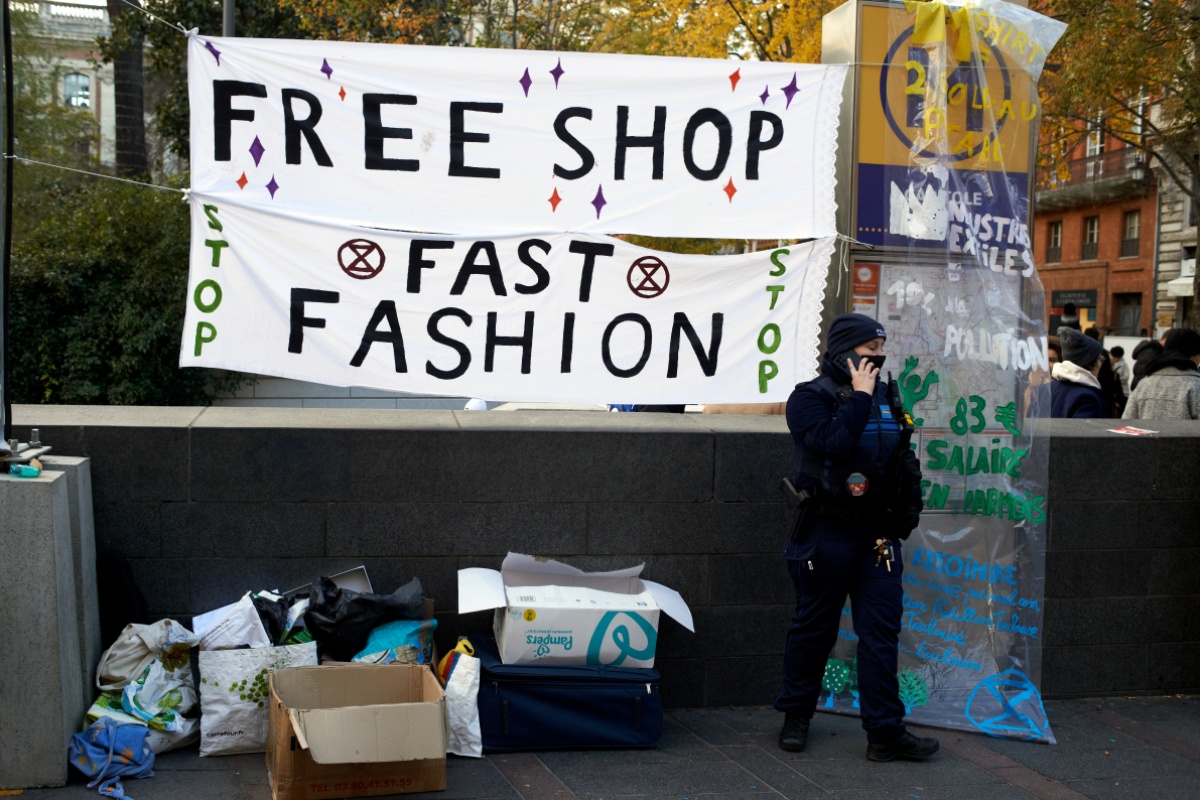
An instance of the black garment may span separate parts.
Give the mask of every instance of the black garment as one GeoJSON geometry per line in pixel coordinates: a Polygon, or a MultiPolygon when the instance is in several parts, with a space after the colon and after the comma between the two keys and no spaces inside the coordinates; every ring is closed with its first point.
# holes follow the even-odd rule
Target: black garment
{"type": "Polygon", "coordinates": [[[1176,351],[1167,349],[1162,351],[1157,357],[1147,363],[1143,377],[1151,375],[1167,367],[1175,367],[1182,370],[1196,370],[1197,366],[1190,358],[1176,351]]]}
{"type": "Polygon", "coordinates": [[[862,723],[872,743],[894,742],[904,734],[904,706],[898,697],[897,669],[903,590],[899,539],[916,527],[921,509],[919,463],[910,448],[902,447],[900,421],[891,407],[885,387],[879,382],[873,395],[850,390],[849,374],[827,356],[822,365],[822,379],[798,385],[787,403],[787,419],[795,447],[793,481],[798,488],[815,491],[822,506],[815,523],[799,540],[787,543],[786,555],[796,594],[796,606],[785,649],[783,688],[775,700],[776,709],[809,718],[814,713],[828,656],[837,638],[843,605],[849,597],[858,644],[857,663],[862,723]],[[890,570],[876,559],[875,540],[890,539],[895,557],[890,570]]]}
{"type": "Polygon", "coordinates": [[[1163,352],[1163,345],[1155,340],[1145,340],[1137,345],[1132,352],[1132,358],[1134,362],[1132,369],[1131,392],[1145,375],[1147,366],[1163,352]]]}
{"type": "Polygon", "coordinates": [[[1113,418],[1120,418],[1126,404],[1127,398],[1113,368],[1110,355],[1104,350],[1102,363],[1097,378],[1100,384],[1100,392],[1103,411],[1106,417],[1113,418]]]}
{"type": "Polygon", "coordinates": [[[855,633],[858,637],[856,664],[862,725],[870,742],[883,743],[893,742],[904,734],[905,707],[898,694],[898,641],[901,628],[903,559],[898,541],[891,571],[876,562],[873,529],[865,525],[839,525],[819,520],[809,533],[803,559],[789,559],[788,568],[796,591],[796,607],[785,645],[783,687],[773,704],[778,711],[798,713],[801,718],[810,719],[815,711],[829,654],[836,642],[845,599],[850,598],[855,633]]]}
{"type": "Polygon", "coordinates": [[[886,339],[886,331],[880,323],[871,317],[857,313],[844,313],[834,319],[829,328],[827,335],[827,347],[830,354],[837,355],[876,338],[886,339]]]}
{"type": "Polygon", "coordinates": [[[851,390],[849,372],[826,355],[822,365],[822,376],[816,380],[797,385],[787,403],[786,416],[794,443],[793,482],[797,489],[816,492],[822,507],[849,512],[856,518],[887,528],[890,535],[905,537],[916,526],[922,506],[919,461],[910,448],[900,448],[901,409],[892,410],[885,384],[878,380],[873,396],[851,390]],[[849,482],[853,480],[860,489],[865,481],[865,491],[855,496],[849,482]]]}

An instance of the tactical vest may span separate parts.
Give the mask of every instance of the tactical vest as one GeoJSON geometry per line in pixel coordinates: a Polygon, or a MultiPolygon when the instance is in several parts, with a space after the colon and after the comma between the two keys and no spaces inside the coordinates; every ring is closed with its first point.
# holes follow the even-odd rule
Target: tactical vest
{"type": "MultiPolygon", "coordinates": [[[[818,487],[818,496],[823,502],[842,507],[859,504],[844,489],[846,481],[854,471],[848,461],[839,464],[831,457],[813,453],[805,447],[801,454],[799,472],[813,479],[818,487]]],[[[830,414],[835,414],[840,407],[854,390],[850,385],[839,384],[827,375],[822,374],[808,384],[817,389],[825,402],[830,414]]],[[[890,425],[894,422],[897,433],[901,434],[901,446],[907,446],[902,442],[905,420],[904,409],[896,407],[894,395],[890,388],[886,392],[889,399],[888,408],[890,419],[884,414],[884,423],[890,425]]],[[[873,507],[875,499],[880,499],[894,487],[875,485],[866,504],[873,507]]],[[[864,435],[878,430],[871,426],[875,418],[875,398],[872,394],[871,421],[864,430],[864,435]]],[[[875,464],[879,474],[874,477],[876,481],[881,480],[888,464],[875,464]]]]}

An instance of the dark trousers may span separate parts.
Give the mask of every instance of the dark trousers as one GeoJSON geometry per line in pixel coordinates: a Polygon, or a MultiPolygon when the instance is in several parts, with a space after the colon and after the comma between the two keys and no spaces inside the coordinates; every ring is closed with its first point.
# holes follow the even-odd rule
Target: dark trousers
{"type": "Polygon", "coordinates": [[[857,647],[857,677],[862,724],[871,742],[888,743],[903,735],[905,707],[898,697],[898,641],[901,624],[903,590],[901,580],[903,565],[898,541],[892,540],[895,556],[890,573],[883,563],[876,564],[875,536],[869,528],[818,521],[802,543],[789,547],[788,567],[796,591],[796,608],[786,642],[783,689],[774,701],[777,711],[796,712],[806,719],[814,714],[827,661],[835,643],[846,598],[850,598],[854,632],[859,637],[857,647]]]}

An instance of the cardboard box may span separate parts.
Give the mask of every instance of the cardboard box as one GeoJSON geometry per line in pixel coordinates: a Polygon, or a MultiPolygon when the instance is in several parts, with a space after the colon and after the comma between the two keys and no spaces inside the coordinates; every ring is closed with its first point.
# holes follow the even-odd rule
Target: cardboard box
{"type": "Polygon", "coordinates": [[[503,663],[581,664],[638,667],[653,667],[660,611],[694,632],[691,612],[679,593],[665,586],[639,578],[644,565],[608,572],[588,573],[560,562],[509,552],[499,571],[469,567],[458,572],[459,613],[495,609],[494,630],[503,663]]]}
{"type": "Polygon", "coordinates": [[[427,665],[358,665],[302,667],[275,671],[269,675],[270,711],[266,760],[274,800],[314,800],[443,790],[446,786],[446,752],[445,701],[442,689],[427,665]]]}

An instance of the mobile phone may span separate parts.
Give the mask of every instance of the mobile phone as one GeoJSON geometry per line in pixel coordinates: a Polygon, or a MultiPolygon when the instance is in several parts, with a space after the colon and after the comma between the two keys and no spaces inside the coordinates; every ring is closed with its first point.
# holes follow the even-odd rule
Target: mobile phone
{"type": "Polygon", "coordinates": [[[864,356],[857,353],[853,350],[846,350],[837,356],[835,360],[839,367],[845,368],[846,363],[848,360],[853,364],[855,368],[861,368],[862,361],[865,360],[873,365],[881,372],[887,356],[864,356]]]}

